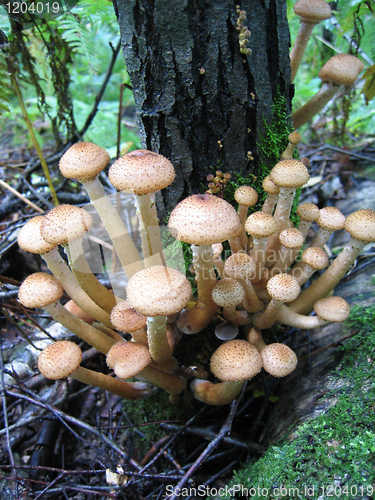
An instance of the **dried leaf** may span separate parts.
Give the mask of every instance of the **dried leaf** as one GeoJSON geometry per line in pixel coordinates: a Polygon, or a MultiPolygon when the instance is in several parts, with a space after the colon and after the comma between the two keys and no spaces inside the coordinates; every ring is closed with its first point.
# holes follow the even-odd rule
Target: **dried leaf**
{"type": "Polygon", "coordinates": [[[366,103],[366,106],[375,96],[375,64],[371,66],[364,72],[363,79],[365,79],[365,83],[363,87],[362,92],[364,95],[366,103]]]}

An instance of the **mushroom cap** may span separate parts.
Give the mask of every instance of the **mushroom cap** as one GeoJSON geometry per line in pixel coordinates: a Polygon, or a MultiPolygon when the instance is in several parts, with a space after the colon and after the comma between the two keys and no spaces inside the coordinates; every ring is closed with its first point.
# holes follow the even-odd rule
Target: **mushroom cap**
{"type": "Polygon", "coordinates": [[[320,209],[314,204],[312,203],[304,203],[300,205],[299,205],[296,212],[300,219],[304,221],[311,222],[312,222],[316,221],[319,216],[320,209]]]}
{"type": "Polygon", "coordinates": [[[110,319],[112,324],[116,330],[123,332],[133,332],[140,329],[145,328],[147,323],[147,317],[134,310],[127,301],[122,301],[113,308],[111,312],[110,319]]]}
{"type": "Polygon", "coordinates": [[[218,306],[226,308],[227,307],[234,307],[244,300],[245,296],[245,291],[243,287],[240,282],[232,278],[224,278],[217,282],[215,286],[212,291],[212,299],[218,306]]]}
{"type": "Polygon", "coordinates": [[[273,216],[262,211],[258,211],[250,215],[247,219],[244,226],[246,232],[256,238],[265,238],[270,236],[276,232],[278,227],[276,221],[273,216]]]}
{"type": "Polygon", "coordinates": [[[149,350],[145,345],[138,343],[123,341],[124,342],[119,342],[113,345],[107,354],[106,361],[109,368],[113,369],[116,375],[121,379],[127,379],[136,375],[148,366],[151,361],[151,356],[149,350]]]}
{"type": "Polygon", "coordinates": [[[60,159],[59,167],[61,172],[64,177],[75,179],[83,182],[95,178],[107,165],[110,159],[108,152],[99,146],[89,142],[78,142],[70,147],[60,159]]]}
{"type": "Polygon", "coordinates": [[[171,184],[175,178],[175,171],[172,163],[162,155],[146,150],[136,150],[128,153],[117,160],[113,163],[108,172],[108,177],[113,186],[118,190],[142,195],[155,192],[165,188],[171,184]]]}
{"type": "Polygon", "coordinates": [[[65,204],[61,204],[53,209],[44,216],[40,231],[43,238],[48,242],[55,245],[64,245],[79,238],[92,227],[92,218],[90,214],[83,209],[73,205],[65,204]]]}
{"type": "Polygon", "coordinates": [[[262,184],[263,189],[267,194],[274,195],[278,195],[280,191],[280,187],[278,186],[271,180],[269,175],[265,177],[262,184]]]}
{"type": "Polygon", "coordinates": [[[333,322],[340,322],[344,321],[349,317],[350,313],[350,306],[343,298],[335,296],[324,298],[317,301],[314,305],[314,310],[318,316],[326,321],[333,322]]]}
{"type": "Polygon", "coordinates": [[[219,258],[223,250],[223,247],[222,243],[214,243],[216,244],[212,244],[213,255],[213,258],[219,258]]]}
{"type": "Polygon", "coordinates": [[[192,292],[191,286],[187,278],[180,272],[172,268],[161,266],[152,266],[135,273],[130,279],[127,288],[127,300],[132,307],[142,314],[149,317],[170,315],[178,312],[185,307],[191,296],[192,292]]]}
{"type": "Polygon", "coordinates": [[[18,243],[19,247],[26,251],[30,253],[37,254],[41,254],[46,253],[52,250],[56,247],[56,244],[52,244],[45,241],[41,234],[41,227],[45,216],[36,216],[29,220],[21,229],[18,235],[18,243]]]}
{"type": "Polygon", "coordinates": [[[294,277],[288,274],[282,273],[274,276],[270,278],[267,284],[267,290],[273,299],[282,302],[291,302],[297,298],[300,292],[300,287],[298,283],[294,277]]]}
{"type": "Polygon", "coordinates": [[[80,365],[82,358],[82,352],[79,346],[73,342],[65,340],[54,342],[44,349],[39,356],[38,361],[38,369],[47,379],[54,380],[64,379],[76,371],[80,365]]]}
{"type": "Polygon", "coordinates": [[[328,256],[326,252],[323,248],[317,247],[310,247],[305,249],[301,257],[303,262],[307,264],[315,270],[321,270],[326,268],[329,264],[329,260],[328,256]]]}
{"type": "Polygon", "coordinates": [[[282,245],[287,248],[297,248],[302,246],[304,242],[304,237],[302,233],[298,229],[294,228],[287,228],[280,232],[279,239],[282,245]]]}
{"type": "Polygon", "coordinates": [[[361,60],[354,56],[347,54],[337,54],[329,59],[326,63],[320,70],[318,74],[319,78],[324,82],[332,81],[334,83],[348,85],[354,83],[360,72],[364,69],[364,65],[361,60]]]}
{"type": "Polygon", "coordinates": [[[275,377],[283,377],[288,375],[293,372],[297,364],[297,357],[293,350],[285,344],[277,343],[273,343],[266,346],[261,352],[261,356],[264,370],[266,371],[275,377]]]}
{"type": "Polygon", "coordinates": [[[239,204],[242,205],[249,207],[254,205],[257,203],[258,199],[258,195],[254,188],[247,186],[244,185],[237,188],[234,194],[235,201],[239,204]]]}
{"type": "Polygon", "coordinates": [[[331,231],[340,230],[345,227],[345,217],[340,210],[334,207],[325,207],[320,209],[318,218],[316,220],[317,224],[322,228],[331,231]]]}
{"type": "Polygon", "coordinates": [[[171,214],[168,224],[169,229],[173,237],[179,240],[190,244],[199,245],[219,243],[233,237],[237,236],[241,231],[241,223],[238,215],[234,207],[224,200],[215,196],[207,194],[202,195],[197,195],[189,196],[176,205],[171,214]]]}
{"type": "Polygon", "coordinates": [[[221,381],[238,381],[249,380],[259,373],[262,367],[262,360],[261,356],[256,348],[244,340],[239,340],[235,339],[224,343],[214,352],[211,358],[210,365],[211,372],[221,381]]]}
{"type": "Polygon", "coordinates": [[[230,255],[225,262],[224,269],[224,275],[238,280],[249,281],[255,277],[256,268],[256,264],[253,258],[245,253],[240,252],[230,255]]]}
{"type": "Polygon", "coordinates": [[[300,133],[297,131],[293,131],[295,132],[290,133],[288,137],[288,141],[295,146],[302,142],[302,137],[300,133]]]}
{"type": "Polygon", "coordinates": [[[75,316],[89,324],[91,324],[96,320],[93,318],[87,313],[80,308],[73,300],[69,300],[64,306],[69,312],[75,315],[75,316]]]}
{"type": "Polygon", "coordinates": [[[345,225],[345,229],[349,232],[351,236],[359,240],[367,242],[375,242],[375,211],[368,209],[361,209],[349,215],[346,220],[345,225]]]}
{"type": "Polygon", "coordinates": [[[328,3],[324,0],[298,0],[294,6],[294,10],[295,14],[299,16],[304,22],[309,22],[315,24],[317,24],[322,21],[331,17],[332,13],[331,9],[328,3]]]}
{"type": "Polygon", "coordinates": [[[63,294],[63,288],[57,279],[52,275],[43,272],[39,272],[30,275],[24,280],[19,289],[18,295],[18,299],[24,307],[31,308],[40,308],[53,303],[59,300],[63,294]]]}
{"type": "Polygon", "coordinates": [[[303,163],[297,160],[291,159],[286,159],[278,162],[273,168],[270,173],[270,177],[272,181],[276,184],[281,187],[290,188],[295,188],[300,187],[307,183],[309,179],[309,173],[307,169],[303,163]]]}

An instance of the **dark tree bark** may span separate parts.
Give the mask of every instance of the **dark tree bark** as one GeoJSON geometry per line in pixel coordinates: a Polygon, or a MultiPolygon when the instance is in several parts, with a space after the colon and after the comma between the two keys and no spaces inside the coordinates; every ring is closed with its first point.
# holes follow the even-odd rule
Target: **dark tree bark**
{"type": "Polygon", "coordinates": [[[251,30],[250,45],[253,55],[247,56],[240,53],[235,0],[114,0],[121,32],[123,51],[132,84],[139,120],[143,147],[165,155],[173,162],[177,172],[177,179],[165,194],[165,206],[171,209],[182,196],[200,190],[211,167],[221,167],[226,171],[247,173],[256,169],[259,158],[257,143],[263,130],[263,120],[270,124],[272,120],[272,106],[275,95],[284,95],[289,109],[291,94],[289,52],[290,41],[284,0],[244,0],[239,6],[246,11],[247,19],[243,22],[251,30]],[[249,161],[249,151],[254,159],[249,161]]]}

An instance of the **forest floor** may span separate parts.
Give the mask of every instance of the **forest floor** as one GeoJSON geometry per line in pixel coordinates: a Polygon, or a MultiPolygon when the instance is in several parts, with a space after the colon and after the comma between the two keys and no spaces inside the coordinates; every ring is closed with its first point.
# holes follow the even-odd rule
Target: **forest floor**
{"type": "MultiPolygon", "coordinates": [[[[236,471],[250,463],[250,468],[238,473],[233,484],[249,482],[251,476],[253,485],[266,486],[275,483],[275,477],[259,472],[263,466],[278,471],[279,464],[275,447],[266,449],[284,440],[298,443],[299,427],[335,407],[339,398],[332,396],[332,382],[328,374],[341,366],[344,354],[339,348],[355,337],[358,327],[352,325],[349,330],[324,328],[308,336],[290,328],[280,328],[269,333],[268,342],[275,338],[293,347],[300,358],[298,375],[282,380],[261,374],[248,383],[240,398],[232,406],[208,407],[186,395],[177,406],[169,404],[167,396],[161,394],[140,402],[124,402],[117,397],[74,381],[48,382],[36,370],[36,357],[50,336],[57,339],[72,335],[41,311],[25,310],[17,301],[18,286],[28,274],[45,269],[40,258],[25,253],[17,247],[18,229],[37,211],[3,188],[0,211],[1,351],[0,406],[0,498],[5,499],[86,499],[117,498],[130,499],[161,498],[172,494],[173,486],[184,485],[184,498],[246,498],[239,493],[235,495],[224,490],[236,471]],[[304,395],[304,402],[296,401],[299,393],[304,395]],[[323,393],[331,396],[322,403],[323,393]],[[313,391],[313,385],[318,386],[318,393],[313,391]],[[223,487],[222,493],[214,492],[223,487]]],[[[299,153],[310,158],[311,186],[303,191],[300,202],[313,202],[321,208],[328,203],[338,208],[346,215],[360,208],[375,208],[375,140],[366,137],[357,148],[346,150],[325,144],[303,145],[299,153]]],[[[7,150],[6,142],[0,152],[1,179],[12,184],[19,193],[46,211],[52,207],[39,165],[28,149],[7,150]]],[[[352,304],[369,307],[375,303],[375,250],[370,244],[340,286],[338,292],[352,304]]],[[[294,450],[280,447],[276,449],[289,456],[290,476],[299,471],[299,481],[317,488],[311,498],[318,498],[324,483],[306,483],[299,469],[301,463],[310,461],[294,450]]],[[[89,199],[77,188],[73,193],[61,179],[56,192],[63,203],[86,204],[89,199]]],[[[209,331],[195,344],[201,364],[206,365],[216,344],[209,331]]],[[[103,355],[85,347],[83,366],[99,371],[108,372],[103,355]]],[[[331,257],[342,247],[345,236],[341,232],[329,241],[331,257]]],[[[375,476],[359,466],[367,488],[375,481],[375,476]]],[[[367,431],[375,437],[374,418],[368,415],[367,431]]],[[[372,498],[368,490],[345,498],[372,498]]],[[[330,434],[330,446],[340,448],[340,442],[330,434]]],[[[334,427],[336,421],[327,417],[326,422],[318,425],[334,427]]],[[[188,356],[183,340],[178,348],[182,356],[188,356]]],[[[375,447],[367,457],[375,463],[375,447]]],[[[336,477],[336,485],[342,485],[345,479],[336,477]]],[[[319,477],[318,465],[314,462],[315,476],[319,477]]],[[[373,408],[374,396],[365,408],[373,408]]],[[[359,452],[358,461],[365,460],[359,452]]],[[[319,435],[320,430],[310,431],[319,435]]]]}

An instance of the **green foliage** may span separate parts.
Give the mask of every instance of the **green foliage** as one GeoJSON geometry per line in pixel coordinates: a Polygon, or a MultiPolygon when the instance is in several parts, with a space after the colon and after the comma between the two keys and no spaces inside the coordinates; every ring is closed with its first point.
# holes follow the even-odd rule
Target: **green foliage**
{"type": "Polygon", "coordinates": [[[12,93],[12,89],[10,76],[7,65],[6,60],[5,52],[0,49],[0,115],[4,112],[10,112],[10,102],[12,93]]]}
{"type": "Polygon", "coordinates": [[[322,492],[322,486],[335,485],[341,487],[341,494],[332,496],[347,498],[371,497],[370,488],[375,479],[375,471],[373,465],[375,461],[375,422],[373,416],[373,410],[375,403],[375,365],[373,356],[375,351],[375,305],[366,309],[355,306],[347,323],[351,331],[359,331],[356,335],[348,340],[340,349],[342,357],[341,363],[331,375],[333,384],[336,389],[325,395],[330,398],[338,397],[336,404],[316,418],[300,426],[294,433],[293,442],[284,442],[270,448],[264,457],[247,465],[244,469],[236,472],[231,485],[242,485],[246,488],[258,487],[267,489],[267,495],[257,493],[251,497],[255,499],[273,498],[273,489],[282,487],[286,489],[282,497],[286,499],[298,498],[325,498],[328,491],[322,492]],[[304,487],[310,487],[310,495],[304,493],[304,487]],[[357,494],[352,494],[354,487],[358,487],[357,494]],[[361,485],[365,488],[361,495],[359,489],[361,485]],[[299,496],[293,488],[299,488],[299,496]]]}

